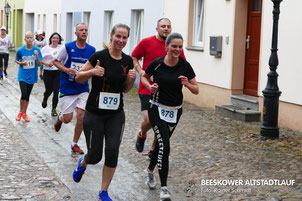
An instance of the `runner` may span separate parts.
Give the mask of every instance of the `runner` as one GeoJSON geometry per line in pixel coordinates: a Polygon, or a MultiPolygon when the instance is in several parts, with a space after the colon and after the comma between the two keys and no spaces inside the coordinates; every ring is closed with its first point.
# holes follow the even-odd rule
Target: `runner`
{"type": "Polygon", "coordinates": [[[160,200],[170,200],[171,195],[167,187],[167,181],[169,166],[170,138],[173,132],[176,127],[182,113],[182,108],[183,98],[182,89],[183,85],[189,89],[194,94],[199,94],[199,89],[195,78],[195,74],[190,64],[183,58],[179,57],[182,51],[183,43],[183,39],[181,35],[177,33],[171,33],[166,40],[166,45],[167,55],[155,60],[149,65],[141,79],[144,86],[148,88],[152,94],[150,102],[151,104],[148,113],[151,125],[157,139],[156,145],[148,167],[148,175],[147,184],[151,190],[156,188],[156,184],[153,172],[156,164],[158,168],[161,183],[160,200]],[[149,80],[152,75],[154,83],[150,84],[149,80]]]}
{"type": "Polygon", "coordinates": [[[9,51],[11,43],[11,39],[9,35],[6,34],[6,29],[3,25],[0,29],[1,30],[0,37],[0,71],[1,69],[0,75],[0,79],[3,79],[3,73],[6,78],[8,77],[7,72],[9,56],[9,51]],[[3,61],[4,63],[4,70],[3,67],[3,61]]]}
{"type": "Polygon", "coordinates": [[[61,114],[59,114],[57,120],[54,125],[55,130],[58,132],[60,129],[63,123],[67,124],[73,119],[73,113],[76,109],[76,113],[77,118],[74,133],[73,141],[71,147],[73,154],[84,154],[84,152],[77,144],[80,138],[83,128],[83,117],[85,113],[85,106],[87,101],[89,89],[88,81],[81,83],[75,81],[75,75],[82,67],[85,63],[95,51],[95,48],[88,44],[86,41],[88,34],[88,29],[86,23],[81,23],[76,26],[76,30],[75,34],[77,38],[75,41],[65,44],[60,50],[53,63],[57,68],[61,70],[60,81],[60,87],[59,102],[61,106],[61,114]]]}
{"type": "MultiPolygon", "coordinates": [[[[171,23],[169,19],[165,18],[158,19],[156,30],[158,34],[144,39],[138,44],[132,53],[133,58],[136,71],[139,73],[141,78],[144,73],[144,71],[154,59],[167,55],[165,48],[165,41],[167,37],[171,32],[171,23]],[[139,62],[137,61],[144,57],[143,68],[141,67],[139,62]]],[[[148,109],[150,105],[149,101],[150,99],[150,91],[140,82],[138,91],[141,103],[141,109],[143,116],[143,120],[141,123],[140,130],[137,137],[136,144],[136,150],[141,153],[144,149],[144,146],[148,131],[151,127],[148,116],[148,109]]],[[[156,141],[155,136],[153,142],[151,149],[148,153],[148,156],[151,157],[152,151],[154,149],[156,141]]],[[[182,51],[181,57],[185,58],[185,57],[182,51]]]]}
{"type": "MultiPolygon", "coordinates": [[[[41,49],[45,46],[47,45],[47,43],[45,39],[45,33],[39,30],[38,30],[35,38],[34,45],[41,49]]],[[[42,81],[43,79],[43,64],[41,64],[40,68],[40,72],[39,76],[42,81]]]]}
{"type": "Polygon", "coordinates": [[[36,83],[38,79],[37,76],[38,65],[40,65],[43,58],[41,54],[40,49],[34,46],[33,45],[34,37],[33,33],[29,32],[26,32],[24,41],[25,40],[26,44],[18,50],[16,54],[16,58],[15,62],[19,65],[18,78],[19,83],[21,92],[20,106],[20,110],[16,118],[17,121],[20,121],[22,117],[26,122],[30,121],[27,115],[27,110],[29,103],[29,99],[34,83],[36,83]]]}
{"type": "Polygon", "coordinates": [[[121,142],[125,124],[125,116],[123,108],[123,94],[129,91],[133,86],[136,76],[135,70],[133,68],[133,62],[131,57],[123,53],[122,49],[126,46],[130,31],[129,26],[122,24],[118,24],[113,27],[110,36],[110,46],[104,50],[96,52],[83,67],[76,77],[76,81],[83,82],[92,77],[92,89],[89,95],[86,107],[86,112],[84,118],[84,130],[88,152],[85,156],[79,159],[77,167],[73,173],[73,178],[75,182],[80,182],[88,164],[96,164],[101,161],[102,157],[104,138],[105,140],[105,164],[103,168],[102,183],[98,198],[103,201],[112,201],[107,192],[115,171],[118,161],[119,147],[121,142]]]}
{"type": "Polygon", "coordinates": [[[57,116],[56,108],[58,103],[58,98],[60,83],[60,71],[53,65],[53,61],[55,57],[59,51],[61,46],[62,37],[56,32],[50,36],[49,41],[49,45],[46,46],[42,48],[41,52],[44,59],[42,62],[45,66],[44,67],[44,80],[45,90],[42,103],[42,107],[45,108],[47,107],[47,101],[49,96],[53,93],[52,105],[51,116],[57,116]]]}

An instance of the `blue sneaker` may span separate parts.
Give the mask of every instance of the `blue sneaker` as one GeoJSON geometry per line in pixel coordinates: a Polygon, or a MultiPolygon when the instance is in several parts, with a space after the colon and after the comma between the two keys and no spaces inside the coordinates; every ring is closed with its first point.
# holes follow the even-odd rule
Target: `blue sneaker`
{"type": "Polygon", "coordinates": [[[99,192],[99,200],[104,201],[112,201],[112,200],[109,196],[107,191],[103,190],[102,192],[99,192]]]}
{"type": "Polygon", "coordinates": [[[85,172],[86,168],[83,168],[80,163],[81,163],[81,162],[83,159],[83,157],[80,157],[78,161],[78,164],[76,169],[74,169],[73,174],[73,180],[78,183],[78,181],[79,183],[82,177],[85,172]]]}

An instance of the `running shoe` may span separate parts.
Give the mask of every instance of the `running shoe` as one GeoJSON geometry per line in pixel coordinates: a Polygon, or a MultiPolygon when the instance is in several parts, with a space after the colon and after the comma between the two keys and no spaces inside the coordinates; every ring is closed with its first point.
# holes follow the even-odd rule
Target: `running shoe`
{"type": "Polygon", "coordinates": [[[47,107],[47,100],[46,102],[43,98],[42,105],[42,107],[45,108],[47,107]]]}
{"type": "Polygon", "coordinates": [[[28,114],[23,114],[23,116],[22,116],[25,121],[28,122],[30,121],[27,115],[28,114]]]}
{"type": "Polygon", "coordinates": [[[54,116],[58,116],[58,115],[55,108],[53,110],[52,108],[51,116],[56,117],[54,116]]]}
{"type": "Polygon", "coordinates": [[[103,190],[102,192],[99,192],[99,200],[104,201],[112,201],[112,200],[109,196],[107,191],[103,190]]]}
{"type": "Polygon", "coordinates": [[[136,149],[138,152],[142,152],[144,148],[144,144],[146,139],[146,137],[144,137],[140,134],[142,133],[140,131],[137,137],[136,144],[136,149]]]}
{"type": "Polygon", "coordinates": [[[170,201],[171,199],[171,194],[167,187],[162,187],[161,189],[160,196],[160,200],[163,201],[170,201]]]}
{"type": "Polygon", "coordinates": [[[75,145],[71,147],[73,153],[76,154],[84,154],[84,152],[76,143],[75,145]]]}
{"type": "Polygon", "coordinates": [[[20,121],[23,114],[22,112],[19,112],[15,119],[17,120],[15,121],[20,121]]]}
{"type": "Polygon", "coordinates": [[[54,125],[55,131],[58,132],[59,131],[61,127],[63,122],[60,120],[60,114],[59,114],[57,119],[54,125]]]}
{"type": "Polygon", "coordinates": [[[149,189],[153,190],[156,189],[156,183],[155,178],[153,173],[148,172],[147,179],[147,184],[149,188],[149,189]]]}
{"type": "Polygon", "coordinates": [[[78,183],[78,181],[79,183],[82,177],[85,172],[86,168],[85,168],[81,166],[81,162],[83,159],[83,157],[80,157],[78,161],[77,167],[78,168],[74,169],[73,174],[73,180],[78,183]]]}
{"type": "Polygon", "coordinates": [[[150,150],[147,155],[148,155],[149,159],[151,159],[153,151],[154,150],[150,150]]]}

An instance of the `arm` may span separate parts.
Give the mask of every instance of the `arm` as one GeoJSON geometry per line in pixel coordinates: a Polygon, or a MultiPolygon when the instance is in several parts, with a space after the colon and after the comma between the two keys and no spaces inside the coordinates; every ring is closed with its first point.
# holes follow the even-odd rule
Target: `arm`
{"type": "Polygon", "coordinates": [[[88,61],[86,62],[82,68],[77,74],[75,80],[76,78],[76,81],[81,83],[86,81],[93,76],[98,76],[102,77],[104,74],[105,70],[104,68],[100,66],[100,62],[101,61],[97,60],[97,63],[95,67],[88,61]]]}
{"type": "Polygon", "coordinates": [[[135,70],[137,71],[140,76],[141,78],[144,73],[145,72],[142,68],[137,58],[133,57],[132,57],[134,65],[135,70]]]}
{"type": "Polygon", "coordinates": [[[28,62],[15,60],[15,64],[16,62],[19,66],[20,65],[24,66],[25,65],[26,67],[27,63],[28,62]]]}
{"type": "Polygon", "coordinates": [[[51,62],[47,62],[43,60],[42,59],[41,63],[49,67],[52,67],[53,65],[53,63],[51,62]]]}
{"type": "Polygon", "coordinates": [[[149,89],[149,90],[152,94],[157,92],[158,88],[158,84],[157,83],[153,83],[152,86],[149,81],[150,80],[150,76],[147,74],[145,72],[141,78],[141,81],[144,86],[149,89]]]}
{"type": "Polygon", "coordinates": [[[199,92],[199,88],[198,86],[195,78],[193,78],[189,80],[188,79],[187,77],[183,76],[179,76],[179,78],[180,78],[183,85],[190,90],[190,92],[197,95],[199,92]]]}
{"type": "Polygon", "coordinates": [[[74,75],[76,73],[75,70],[68,68],[65,67],[61,62],[56,59],[54,59],[53,62],[54,65],[60,70],[64,72],[69,75],[74,75]]]}
{"type": "Polygon", "coordinates": [[[126,93],[130,91],[133,86],[134,83],[136,78],[136,73],[134,69],[130,69],[127,75],[125,86],[124,91],[126,93]]]}
{"type": "Polygon", "coordinates": [[[36,49],[34,52],[35,56],[36,54],[37,65],[40,66],[41,64],[41,62],[39,57],[39,53],[36,49]]]}

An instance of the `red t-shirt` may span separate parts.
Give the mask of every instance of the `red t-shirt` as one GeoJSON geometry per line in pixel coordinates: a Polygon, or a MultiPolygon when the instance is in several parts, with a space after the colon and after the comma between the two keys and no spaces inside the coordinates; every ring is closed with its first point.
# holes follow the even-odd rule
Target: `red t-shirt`
{"type": "MultiPolygon", "coordinates": [[[[154,59],[165,56],[167,53],[165,49],[165,42],[163,42],[157,39],[156,36],[150,36],[152,37],[145,38],[141,40],[141,41],[132,52],[132,56],[139,60],[143,57],[144,57],[142,69],[145,70],[154,59]]],[[[138,92],[139,94],[143,94],[150,95],[150,91],[140,82],[139,84],[139,88],[138,92]]],[[[185,59],[184,53],[182,52],[180,56],[184,58],[185,59]]]]}

